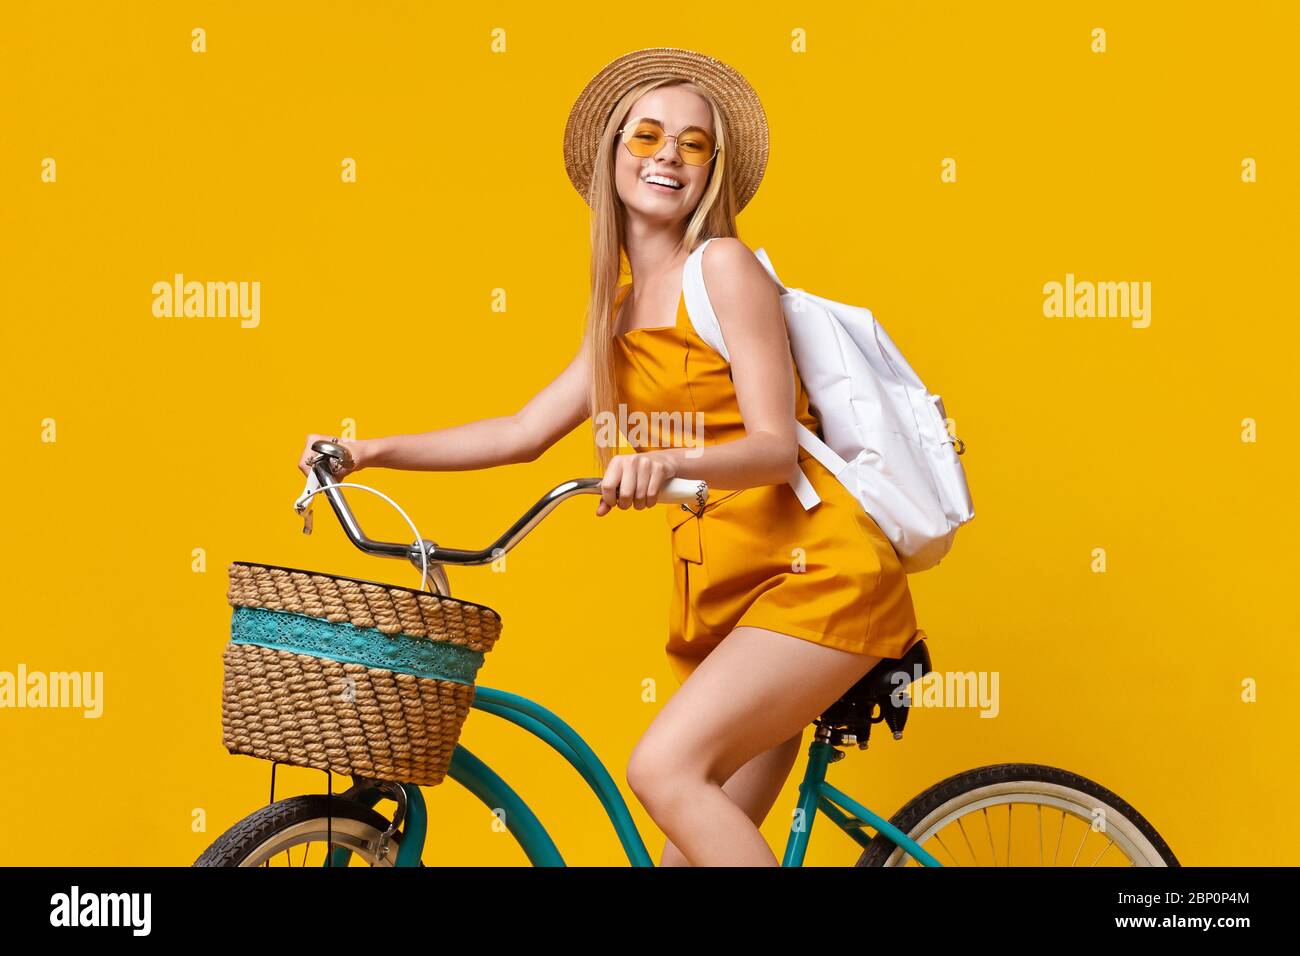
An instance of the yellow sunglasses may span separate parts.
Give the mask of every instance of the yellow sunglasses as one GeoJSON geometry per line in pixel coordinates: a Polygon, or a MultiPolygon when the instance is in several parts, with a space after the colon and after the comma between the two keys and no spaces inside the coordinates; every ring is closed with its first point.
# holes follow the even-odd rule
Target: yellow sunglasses
{"type": "Polygon", "coordinates": [[[618,130],[623,143],[631,154],[639,158],[654,156],[662,147],[666,138],[674,138],[676,149],[683,162],[689,165],[702,166],[712,161],[720,149],[709,132],[697,126],[687,126],[675,136],[667,135],[660,121],[647,117],[636,117],[618,130]]]}

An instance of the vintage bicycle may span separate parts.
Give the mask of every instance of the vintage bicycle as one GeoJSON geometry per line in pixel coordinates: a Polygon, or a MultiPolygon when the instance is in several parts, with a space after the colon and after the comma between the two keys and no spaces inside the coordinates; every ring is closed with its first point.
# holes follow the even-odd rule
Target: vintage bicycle
{"type": "MultiPolygon", "coordinates": [[[[902,658],[882,660],[813,722],[814,729],[782,859],[782,866],[803,866],[815,819],[821,814],[860,848],[856,866],[1099,866],[1179,866],[1175,855],[1154,828],[1137,810],[1110,790],[1078,774],[1041,764],[1013,763],[984,766],[947,777],[913,798],[887,820],[828,780],[828,769],[852,748],[867,749],[872,726],[883,722],[894,739],[901,739],[909,712],[908,685],[932,671],[929,649],[922,638],[902,658]]],[[[334,794],[332,774],[326,768],[327,792],[275,799],[275,766],[271,763],[271,801],[222,833],[199,857],[194,866],[420,866],[431,829],[420,785],[355,775],[348,790],[334,794]]],[[[373,541],[363,533],[331,471],[330,459],[352,466],[345,446],[322,440],[312,444],[318,455],[308,485],[326,496],[350,541],[366,554],[412,561],[436,594],[451,596],[444,566],[487,565],[519,544],[558,504],[574,496],[600,493],[598,477],[566,481],[546,493],[491,545],[479,550],[447,549],[418,536],[413,544],[373,541]]],[[[631,866],[654,866],[621,793],[600,759],[573,728],[542,704],[510,691],[475,685],[471,708],[499,717],[540,738],[568,761],[597,797],[631,866]]],[[[501,818],[532,866],[566,866],[559,848],[528,804],[492,766],[457,741],[445,773],[501,818]]],[[[703,507],[709,494],[706,483],[676,477],[659,494],[657,504],[703,507]]]]}

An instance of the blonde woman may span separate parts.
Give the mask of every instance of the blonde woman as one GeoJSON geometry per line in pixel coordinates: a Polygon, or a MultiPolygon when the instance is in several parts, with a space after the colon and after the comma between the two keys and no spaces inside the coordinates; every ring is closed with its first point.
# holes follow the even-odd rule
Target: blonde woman
{"type": "MultiPolygon", "coordinates": [[[[794,421],[819,430],[792,358],[777,288],[750,250],[736,236],[735,216],[754,194],[766,164],[767,136],[763,110],[749,83],[727,65],[692,51],[653,47],[620,57],[594,76],[573,107],[565,134],[565,159],[571,179],[591,208],[591,300],[582,347],[564,371],[516,413],[431,432],[349,442],[355,466],[429,470],[474,469],[535,459],[574,428],[591,420],[604,481],[596,513],[652,507],[663,484],[673,476],[706,480],[712,492],[703,510],[667,509],[675,581],[666,652],[680,685],[632,750],[626,781],[667,838],[661,865],[778,865],[759,829],[796,761],[805,728],[883,657],[900,657],[925,632],[918,630],[905,574],[889,540],[836,478],[796,444],[794,421]],[[684,304],[682,277],[688,254],[708,240],[701,259],[704,282],[730,353],[730,364],[694,333],[684,304]],[[817,490],[822,502],[806,512],[787,483],[797,463],[817,490]],[[637,416],[652,426],[628,430],[635,453],[616,454],[618,426],[637,416]]],[[[304,473],[312,456],[310,435],[299,464],[304,473]]]]}

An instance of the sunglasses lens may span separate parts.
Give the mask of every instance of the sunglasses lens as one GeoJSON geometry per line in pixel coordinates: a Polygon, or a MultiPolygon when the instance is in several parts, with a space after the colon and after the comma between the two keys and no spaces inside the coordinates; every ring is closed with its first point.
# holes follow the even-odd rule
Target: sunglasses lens
{"type": "Polygon", "coordinates": [[[682,132],[677,139],[679,154],[685,163],[693,165],[703,165],[711,159],[714,153],[714,144],[712,138],[704,131],[697,128],[691,128],[682,132]]]}
{"type": "Polygon", "coordinates": [[[664,138],[664,131],[658,124],[646,119],[642,119],[631,122],[624,134],[624,141],[631,153],[639,157],[648,157],[653,155],[661,148],[664,138]]]}
{"type": "MultiPolygon", "coordinates": [[[[662,147],[665,137],[663,128],[652,119],[637,119],[628,123],[622,139],[630,152],[637,157],[643,158],[655,155],[662,147]]],[[[708,132],[697,127],[691,127],[683,131],[675,140],[679,155],[685,163],[692,165],[704,165],[712,159],[715,152],[715,144],[708,132]]]]}

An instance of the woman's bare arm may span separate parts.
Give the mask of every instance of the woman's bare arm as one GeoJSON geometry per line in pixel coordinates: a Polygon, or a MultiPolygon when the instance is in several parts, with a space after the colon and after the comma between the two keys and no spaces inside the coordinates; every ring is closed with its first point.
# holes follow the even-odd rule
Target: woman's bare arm
{"type": "Polygon", "coordinates": [[[534,460],[553,444],[590,416],[590,366],[585,344],[565,369],[514,414],[488,418],[418,434],[405,434],[362,440],[348,444],[359,469],[367,466],[409,470],[440,471],[470,470],[534,460]]]}
{"type": "Polygon", "coordinates": [[[757,258],[738,238],[715,239],[703,253],[702,264],[707,290],[729,352],[734,385],[747,436],[705,448],[672,448],[615,457],[602,482],[602,504],[597,509],[598,516],[613,507],[648,507],[668,477],[700,478],[716,489],[738,489],[787,482],[797,461],[798,445],[794,426],[795,416],[794,365],[779,292],[757,258]]]}

